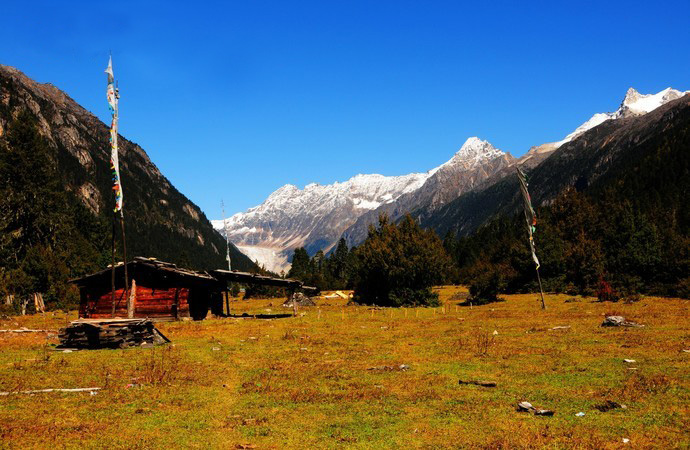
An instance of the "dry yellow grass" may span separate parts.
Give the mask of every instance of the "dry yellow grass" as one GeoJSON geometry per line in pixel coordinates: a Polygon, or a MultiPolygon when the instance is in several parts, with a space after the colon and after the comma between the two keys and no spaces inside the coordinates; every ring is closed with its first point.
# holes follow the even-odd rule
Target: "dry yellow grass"
{"type": "MultiPolygon", "coordinates": [[[[507,301],[479,307],[462,307],[449,299],[464,288],[446,287],[439,289],[443,308],[385,309],[345,306],[342,299],[321,299],[317,307],[301,308],[302,317],[272,320],[228,319],[158,324],[174,344],[154,349],[105,350],[64,353],[53,351],[55,336],[0,334],[0,391],[49,388],[104,387],[96,396],[83,393],[0,396],[0,432],[2,447],[231,448],[246,445],[261,448],[304,448],[481,447],[618,448],[625,437],[632,448],[690,447],[690,354],[689,305],[687,300],[646,298],[635,304],[594,303],[591,298],[565,304],[566,296],[547,295],[548,310],[540,311],[536,295],[506,296],[507,301]],[[615,312],[647,325],[643,328],[607,329],[599,327],[606,312],[615,312]],[[555,417],[539,417],[515,411],[515,403],[522,400],[556,412],[555,417]],[[497,381],[497,388],[458,384],[458,379],[497,381]],[[628,406],[603,413],[594,408],[608,399],[628,406]],[[633,365],[623,362],[624,358],[637,360],[633,365]],[[402,363],[411,369],[398,370],[402,363]]],[[[56,329],[75,313],[0,319],[0,329],[26,327],[56,329]]],[[[232,307],[235,312],[282,313],[281,300],[234,301],[232,307]]]]}

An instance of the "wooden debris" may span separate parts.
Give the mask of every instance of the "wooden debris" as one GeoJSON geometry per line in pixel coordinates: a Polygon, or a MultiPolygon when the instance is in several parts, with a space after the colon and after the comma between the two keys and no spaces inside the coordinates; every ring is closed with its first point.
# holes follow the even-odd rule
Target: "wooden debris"
{"type": "Polygon", "coordinates": [[[152,346],[170,342],[148,319],[102,319],[98,320],[79,320],[71,322],[70,326],[59,331],[60,344],[58,348],[92,349],[109,348],[124,348],[142,346],[152,346]]]}
{"type": "Polygon", "coordinates": [[[56,330],[48,330],[34,329],[23,328],[19,329],[16,329],[0,330],[0,333],[38,333],[43,332],[47,333],[49,332],[53,332],[56,330]]]}
{"type": "Polygon", "coordinates": [[[90,387],[88,388],[81,388],[63,389],[59,388],[49,389],[31,390],[19,391],[4,392],[0,392],[0,396],[7,396],[13,394],[35,394],[39,393],[62,392],[92,392],[97,391],[102,389],[99,387],[90,387]]]}
{"type": "Polygon", "coordinates": [[[467,385],[471,384],[486,387],[496,387],[497,383],[492,381],[476,380],[470,380],[466,381],[462,380],[459,380],[459,384],[462,385],[464,384],[467,385]]]}
{"type": "Polygon", "coordinates": [[[367,370],[372,371],[405,371],[410,370],[410,366],[409,366],[405,364],[402,364],[398,366],[379,366],[371,367],[367,368],[367,370]]]}

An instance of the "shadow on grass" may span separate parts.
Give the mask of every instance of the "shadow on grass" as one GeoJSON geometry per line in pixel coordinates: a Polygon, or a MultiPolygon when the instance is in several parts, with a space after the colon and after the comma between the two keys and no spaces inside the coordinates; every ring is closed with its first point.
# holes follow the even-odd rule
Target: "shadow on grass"
{"type": "Polygon", "coordinates": [[[286,313],[280,314],[252,314],[245,313],[241,314],[235,314],[225,315],[221,317],[228,318],[244,318],[265,319],[277,319],[293,317],[293,314],[286,313]]]}

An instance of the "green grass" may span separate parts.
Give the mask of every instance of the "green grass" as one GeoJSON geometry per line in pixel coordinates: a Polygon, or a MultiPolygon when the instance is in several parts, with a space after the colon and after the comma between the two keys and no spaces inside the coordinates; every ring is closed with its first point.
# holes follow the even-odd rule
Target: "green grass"
{"type": "MultiPolygon", "coordinates": [[[[506,302],[471,308],[457,306],[447,299],[463,288],[440,288],[444,308],[381,310],[344,306],[342,301],[319,300],[316,307],[301,309],[302,317],[272,320],[226,319],[158,324],[174,344],[152,349],[104,350],[65,353],[53,351],[55,336],[0,333],[0,391],[98,386],[105,388],[94,396],[84,393],[0,396],[0,434],[2,447],[223,448],[252,445],[262,448],[405,448],[481,447],[618,448],[626,437],[634,448],[690,447],[690,352],[689,307],[686,300],[647,298],[636,304],[602,304],[586,299],[578,303],[564,303],[566,296],[547,296],[548,310],[540,311],[535,295],[508,296],[506,302]],[[604,314],[613,310],[647,325],[640,329],[600,329],[604,314]],[[515,411],[515,403],[522,400],[556,411],[555,417],[537,417],[515,411]],[[457,384],[459,379],[486,379],[498,382],[496,389],[457,384]],[[609,399],[628,406],[602,413],[593,407],[609,399]],[[372,367],[409,365],[411,370],[368,370],[372,367]],[[638,360],[634,365],[623,363],[624,357],[638,360]],[[570,329],[550,330],[555,325],[568,325],[570,329]]],[[[1,329],[26,327],[56,330],[75,314],[50,313],[45,316],[19,317],[0,320],[1,329]]],[[[281,312],[280,300],[233,301],[235,312],[281,312]]]]}

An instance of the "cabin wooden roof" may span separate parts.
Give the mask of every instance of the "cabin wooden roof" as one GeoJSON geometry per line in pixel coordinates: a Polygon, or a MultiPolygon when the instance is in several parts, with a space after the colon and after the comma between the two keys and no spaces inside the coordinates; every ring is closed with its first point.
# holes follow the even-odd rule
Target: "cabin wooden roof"
{"type": "MultiPolygon", "coordinates": [[[[264,285],[291,289],[316,290],[316,288],[305,286],[300,280],[278,278],[240,271],[214,270],[207,272],[199,272],[179,267],[174,264],[165,262],[152,258],[135,257],[127,266],[129,279],[134,278],[139,282],[146,278],[152,278],[182,287],[188,285],[199,285],[221,289],[226,288],[226,283],[233,282],[245,284],[264,285]]],[[[69,281],[80,287],[98,285],[111,285],[112,271],[110,267],[104,270],[69,281]]],[[[124,284],[124,263],[119,263],[115,268],[116,284],[124,284]]]]}
{"type": "MultiPolygon", "coordinates": [[[[179,267],[174,264],[161,261],[154,258],[135,257],[133,260],[127,263],[128,277],[137,279],[138,283],[143,278],[155,277],[157,280],[166,281],[172,284],[181,286],[192,285],[207,285],[210,287],[219,285],[218,280],[212,276],[205,272],[199,272],[179,267]]],[[[111,282],[112,270],[109,266],[107,269],[75,279],[68,281],[81,287],[90,285],[106,283],[110,285],[111,282]]],[[[124,279],[124,264],[121,262],[115,266],[115,276],[118,285],[124,279]]]]}

